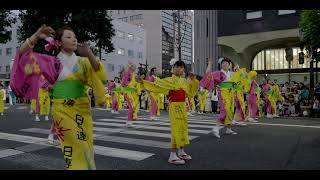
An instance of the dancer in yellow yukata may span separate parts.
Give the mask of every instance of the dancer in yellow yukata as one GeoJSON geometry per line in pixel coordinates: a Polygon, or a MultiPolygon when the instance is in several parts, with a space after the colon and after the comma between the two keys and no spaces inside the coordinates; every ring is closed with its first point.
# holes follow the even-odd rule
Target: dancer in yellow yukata
{"type": "Polygon", "coordinates": [[[105,96],[106,100],[105,105],[107,110],[109,110],[111,108],[112,104],[112,98],[110,94],[109,95],[109,91],[107,88],[106,91],[105,96]]]}
{"type": "Polygon", "coordinates": [[[71,170],[81,170],[96,169],[94,158],[93,137],[93,128],[90,103],[85,86],[92,87],[96,103],[102,106],[105,102],[105,96],[103,82],[106,78],[105,72],[103,64],[98,61],[88,46],[83,44],[79,44],[75,35],[72,29],[67,27],[62,28],[55,32],[51,27],[44,25],[38,29],[38,31],[25,41],[17,52],[14,62],[10,84],[15,94],[19,97],[24,97],[28,99],[38,99],[38,88],[46,88],[52,85],[51,93],[52,95],[52,115],[54,123],[54,127],[60,142],[61,148],[65,161],[66,169],[71,170]],[[57,50],[59,52],[57,56],[53,56],[37,53],[32,50],[39,39],[46,39],[49,43],[46,47],[47,51],[57,50]],[[46,79],[40,78],[42,74],[46,79]],[[80,55],[76,56],[75,51],[80,55]],[[54,33],[54,40],[52,37],[54,33]]]}
{"type": "MultiPolygon", "coordinates": [[[[158,106],[159,106],[157,102],[158,102],[158,98],[159,94],[160,93],[148,92],[150,100],[150,119],[153,120],[158,120],[158,118],[160,115],[160,111],[157,110],[159,109],[158,106]]],[[[154,82],[158,79],[157,74],[158,76],[158,71],[156,67],[152,67],[149,74],[146,78],[146,80],[151,81],[149,82],[154,82]]]]}
{"type": "Polygon", "coordinates": [[[198,92],[199,109],[198,115],[199,114],[203,114],[205,107],[207,95],[208,91],[203,87],[201,87],[201,84],[198,92]]]}
{"type": "Polygon", "coordinates": [[[237,133],[231,129],[231,125],[234,112],[234,81],[232,72],[230,70],[230,66],[233,62],[227,58],[220,58],[219,63],[221,67],[221,70],[212,72],[212,61],[209,61],[205,76],[204,76],[200,82],[200,86],[206,87],[210,91],[214,89],[214,83],[218,83],[217,87],[218,89],[218,98],[220,113],[217,121],[217,125],[213,127],[212,131],[214,135],[218,138],[220,138],[220,130],[226,125],[226,134],[238,135],[237,133]]]}
{"type": "MultiPolygon", "coordinates": [[[[244,68],[240,69],[239,67],[240,66],[236,64],[233,69],[234,73],[233,72],[234,86],[234,90],[235,110],[233,124],[241,126],[245,126],[248,125],[244,122],[246,118],[246,109],[244,97],[245,89],[245,84],[247,77],[246,69],[244,68]]],[[[247,92],[248,91],[247,89],[249,88],[246,88],[247,92]]]]}
{"type": "Polygon", "coordinates": [[[49,121],[49,117],[50,107],[51,100],[50,99],[48,90],[43,88],[40,88],[38,93],[40,109],[40,114],[41,116],[45,116],[45,121],[49,121]]]}
{"type": "Polygon", "coordinates": [[[171,152],[169,157],[168,162],[174,164],[185,164],[185,160],[192,160],[191,156],[184,151],[184,147],[189,144],[188,130],[187,113],[185,108],[186,104],[185,99],[190,94],[188,84],[185,78],[182,77],[184,72],[185,66],[184,61],[177,61],[173,59],[169,62],[173,68],[172,70],[173,74],[172,77],[168,77],[163,79],[157,79],[155,82],[143,81],[144,87],[147,90],[152,92],[163,93],[167,95],[169,102],[169,115],[171,127],[171,152]]]}
{"type": "Polygon", "coordinates": [[[189,91],[190,93],[188,97],[189,106],[188,109],[188,114],[189,116],[193,116],[192,112],[193,113],[196,112],[196,108],[194,99],[197,93],[199,86],[199,81],[197,80],[195,75],[194,72],[190,71],[189,74],[187,81],[189,85],[189,91]]]}
{"type": "Polygon", "coordinates": [[[279,117],[278,109],[277,106],[278,102],[282,103],[282,98],[280,90],[280,87],[276,84],[276,80],[275,82],[271,82],[272,96],[272,101],[271,105],[273,106],[274,112],[273,117],[279,117]]]}
{"type": "Polygon", "coordinates": [[[108,89],[111,95],[112,101],[112,108],[111,113],[114,114],[120,114],[119,111],[122,107],[122,102],[120,97],[122,89],[120,82],[120,79],[117,77],[115,77],[113,81],[109,82],[108,89]]]}
{"type": "Polygon", "coordinates": [[[121,83],[122,83],[123,91],[125,94],[125,99],[128,105],[128,119],[126,123],[127,128],[128,127],[132,127],[133,123],[133,120],[137,120],[137,117],[139,109],[139,94],[141,94],[141,85],[137,81],[136,67],[133,63],[129,63],[126,69],[125,69],[121,83]]]}
{"type": "Polygon", "coordinates": [[[248,96],[249,96],[248,99],[249,115],[248,121],[251,122],[257,122],[259,116],[260,102],[260,94],[261,90],[258,85],[256,81],[257,76],[257,72],[255,71],[250,71],[248,74],[249,78],[251,82],[250,84],[250,88],[248,96]]]}

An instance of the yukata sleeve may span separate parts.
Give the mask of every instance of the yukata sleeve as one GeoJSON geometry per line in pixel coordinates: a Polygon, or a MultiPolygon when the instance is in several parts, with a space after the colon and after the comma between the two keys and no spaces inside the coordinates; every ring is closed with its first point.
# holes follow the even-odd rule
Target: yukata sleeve
{"type": "Polygon", "coordinates": [[[85,73],[84,74],[86,79],[87,85],[93,89],[93,93],[95,98],[95,102],[98,106],[102,106],[105,102],[105,94],[103,82],[104,81],[106,80],[106,75],[104,67],[102,63],[100,61],[99,64],[99,70],[97,71],[94,70],[91,65],[88,58],[83,58],[81,62],[80,60],[81,66],[85,69],[85,73]]]}
{"type": "Polygon", "coordinates": [[[143,85],[145,90],[155,93],[162,93],[166,95],[168,94],[170,90],[174,90],[179,88],[171,82],[171,77],[167,77],[169,78],[159,79],[158,78],[155,82],[151,82],[146,80],[143,80],[143,85]]]}
{"type": "Polygon", "coordinates": [[[212,90],[214,89],[214,84],[216,83],[220,83],[224,80],[225,76],[221,71],[216,71],[212,72],[206,73],[204,77],[200,80],[199,85],[199,86],[207,89],[211,91],[212,90]]]}
{"type": "Polygon", "coordinates": [[[188,85],[188,88],[190,92],[188,97],[192,98],[196,96],[197,91],[199,87],[199,81],[197,80],[193,80],[195,81],[189,81],[187,87],[188,85]]]}
{"type": "Polygon", "coordinates": [[[22,54],[18,51],[15,57],[13,67],[11,72],[12,76],[10,83],[12,89],[16,96],[21,97],[28,99],[38,99],[38,92],[39,88],[46,88],[50,85],[53,85],[57,79],[62,69],[62,65],[56,57],[37,53],[30,49],[22,54]]]}

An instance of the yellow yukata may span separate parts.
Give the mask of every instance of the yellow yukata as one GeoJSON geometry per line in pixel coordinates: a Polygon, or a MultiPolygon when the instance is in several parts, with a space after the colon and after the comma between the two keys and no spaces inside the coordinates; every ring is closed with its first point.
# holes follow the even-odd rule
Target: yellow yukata
{"type": "Polygon", "coordinates": [[[164,97],[165,97],[163,93],[160,93],[158,97],[158,103],[157,101],[158,107],[158,111],[163,110],[164,110],[164,97]]]}
{"type": "MultiPolygon", "coordinates": [[[[179,148],[183,147],[189,143],[188,131],[188,127],[186,107],[186,101],[180,102],[171,102],[169,99],[169,115],[171,127],[171,148],[179,148]]],[[[170,90],[182,90],[186,92],[186,97],[190,94],[189,90],[190,88],[185,78],[172,75],[172,77],[161,79],[157,79],[154,83],[147,81],[143,81],[144,88],[151,92],[160,93],[167,95],[169,94],[170,90]]]]}
{"type": "Polygon", "coordinates": [[[31,101],[31,110],[35,112],[36,110],[36,101],[37,100],[33,99],[31,101]]]}
{"type": "Polygon", "coordinates": [[[111,101],[112,103],[111,97],[107,92],[105,96],[106,99],[105,104],[106,108],[111,108],[111,101]]]}
{"type": "Polygon", "coordinates": [[[40,111],[40,115],[43,115],[48,116],[50,111],[50,99],[48,90],[46,90],[42,88],[40,89],[39,90],[38,95],[39,99],[40,111]]]}
{"type": "Polygon", "coordinates": [[[124,95],[119,92],[120,93],[116,92],[118,93],[115,93],[118,104],[118,110],[121,110],[123,108],[124,96],[124,95]]]}
{"type": "Polygon", "coordinates": [[[189,89],[190,95],[188,97],[190,103],[190,107],[189,111],[195,111],[196,109],[194,98],[195,98],[197,91],[199,87],[199,81],[196,79],[190,80],[192,79],[188,79],[187,82],[189,85],[189,89]]]}
{"type": "Polygon", "coordinates": [[[3,113],[4,111],[4,100],[3,100],[5,95],[3,90],[1,88],[0,91],[0,113],[3,113]]]}
{"type": "Polygon", "coordinates": [[[248,81],[246,75],[246,71],[244,67],[236,72],[233,73],[232,80],[235,84],[234,86],[234,90],[235,108],[234,118],[232,119],[240,120],[244,120],[246,115],[246,108],[244,98],[244,94],[245,90],[248,91],[248,87],[246,85],[246,89],[244,86],[246,81],[247,82],[248,81]]]}
{"type": "MultiPolygon", "coordinates": [[[[67,170],[91,170],[96,169],[94,159],[93,136],[93,130],[91,110],[91,104],[86,93],[86,86],[92,88],[95,98],[96,104],[101,105],[105,103],[105,91],[102,83],[106,78],[103,64],[99,62],[99,70],[95,71],[92,67],[88,59],[76,56],[76,63],[71,67],[64,67],[58,79],[55,83],[52,90],[52,113],[54,122],[54,126],[61,145],[61,149],[64,155],[67,170]]],[[[64,58],[61,53],[57,56],[60,60],[64,58]]],[[[65,61],[61,61],[63,64],[70,60],[66,59],[65,61]]]]}
{"type": "Polygon", "coordinates": [[[205,108],[206,101],[207,95],[207,90],[205,89],[200,88],[198,95],[198,97],[200,108],[200,112],[203,112],[205,108]]]}
{"type": "Polygon", "coordinates": [[[129,108],[128,111],[128,119],[129,121],[133,120],[137,120],[139,108],[139,96],[141,93],[141,84],[136,81],[136,74],[134,71],[131,75],[131,79],[127,86],[123,88],[124,93],[126,94],[129,108]]]}

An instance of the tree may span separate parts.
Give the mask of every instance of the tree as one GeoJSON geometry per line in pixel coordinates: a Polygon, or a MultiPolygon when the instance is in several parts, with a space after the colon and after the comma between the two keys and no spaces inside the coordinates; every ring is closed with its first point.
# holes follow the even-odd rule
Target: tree
{"type": "Polygon", "coordinates": [[[311,98],[313,101],[314,93],[314,80],[313,63],[316,62],[316,66],[319,60],[319,52],[317,52],[320,47],[320,10],[304,10],[301,14],[299,25],[300,31],[302,32],[303,36],[303,41],[309,54],[310,54],[311,59],[310,66],[310,84],[311,98]]]}
{"type": "MultiPolygon", "coordinates": [[[[107,13],[107,10],[25,10],[21,12],[19,16],[21,20],[22,25],[19,29],[18,39],[20,42],[31,36],[43,23],[56,29],[60,28],[64,26],[68,26],[72,28],[77,36],[78,42],[94,42],[99,49],[100,54],[102,49],[107,53],[114,52],[114,48],[112,42],[112,38],[114,35],[114,31],[111,19],[107,13]]],[[[44,46],[45,42],[41,41],[34,49],[39,52],[44,52],[44,46]]]]}
{"type": "Polygon", "coordinates": [[[7,28],[10,28],[12,23],[15,23],[15,18],[11,11],[9,10],[0,10],[0,43],[5,43],[11,40],[11,30],[7,28]]]}

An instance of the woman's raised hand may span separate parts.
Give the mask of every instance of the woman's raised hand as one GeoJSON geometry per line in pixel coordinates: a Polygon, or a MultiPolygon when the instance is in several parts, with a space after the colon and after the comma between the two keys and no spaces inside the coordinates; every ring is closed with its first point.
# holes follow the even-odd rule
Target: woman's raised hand
{"type": "Polygon", "coordinates": [[[53,37],[55,32],[50,26],[42,25],[36,32],[35,34],[34,34],[37,39],[45,39],[49,37],[53,37]]]}

